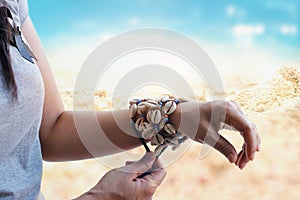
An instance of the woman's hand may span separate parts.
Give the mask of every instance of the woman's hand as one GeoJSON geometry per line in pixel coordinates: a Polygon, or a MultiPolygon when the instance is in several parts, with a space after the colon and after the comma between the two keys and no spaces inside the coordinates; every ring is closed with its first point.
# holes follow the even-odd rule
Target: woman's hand
{"type": "Polygon", "coordinates": [[[254,159],[255,155],[255,152],[260,150],[260,143],[261,143],[256,126],[249,121],[235,102],[227,101],[213,101],[211,102],[202,103],[196,102],[188,102],[179,104],[179,107],[170,119],[173,124],[183,133],[184,133],[197,142],[208,144],[226,156],[226,157],[231,163],[235,163],[240,169],[243,169],[249,161],[254,159]],[[235,130],[239,131],[244,139],[243,149],[238,154],[233,145],[229,142],[221,135],[218,133],[220,129],[224,128],[225,124],[235,130]]]}
{"type": "Polygon", "coordinates": [[[166,172],[161,166],[156,159],[153,153],[149,152],[140,160],[136,162],[130,162],[124,167],[112,170],[105,174],[103,178],[97,183],[95,187],[85,194],[78,198],[78,200],[115,200],[150,200],[157,188],[162,182],[166,175],[166,172]],[[151,173],[141,178],[138,177],[145,172],[152,169],[151,173]]]}

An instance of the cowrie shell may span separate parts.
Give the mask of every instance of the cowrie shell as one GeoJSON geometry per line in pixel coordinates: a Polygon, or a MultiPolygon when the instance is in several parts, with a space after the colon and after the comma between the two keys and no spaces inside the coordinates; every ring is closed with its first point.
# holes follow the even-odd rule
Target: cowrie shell
{"type": "Polygon", "coordinates": [[[159,156],[166,147],[165,145],[160,145],[156,147],[154,151],[154,154],[157,158],[159,156]]]}
{"type": "Polygon", "coordinates": [[[151,113],[150,111],[149,111],[146,116],[147,121],[150,123],[151,121],[151,117],[150,119],[151,113]]]}
{"type": "Polygon", "coordinates": [[[162,151],[162,149],[163,149],[161,145],[160,145],[156,147],[154,151],[154,154],[156,157],[160,155],[162,151]]]}
{"type": "Polygon", "coordinates": [[[162,96],[158,99],[163,103],[164,103],[168,101],[169,100],[169,96],[164,96],[166,95],[162,96]]]}
{"type": "Polygon", "coordinates": [[[153,99],[150,99],[146,101],[146,103],[151,104],[155,106],[159,105],[158,104],[158,102],[157,101],[153,99]]]}
{"type": "Polygon", "coordinates": [[[131,99],[133,100],[129,101],[130,106],[131,106],[135,104],[137,104],[138,100],[139,99],[131,99]]]}
{"type": "Polygon", "coordinates": [[[137,107],[137,113],[140,114],[147,113],[149,109],[150,108],[144,105],[140,105],[140,103],[137,107]]]}
{"type": "Polygon", "coordinates": [[[138,105],[139,106],[146,106],[147,108],[151,108],[159,106],[157,105],[159,104],[155,104],[147,102],[143,102],[138,105]]]}
{"type": "Polygon", "coordinates": [[[151,145],[159,145],[164,143],[164,138],[159,134],[155,134],[152,139],[151,141],[151,145]]]}
{"type": "Polygon", "coordinates": [[[173,113],[176,109],[176,103],[174,101],[170,101],[166,103],[164,107],[164,110],[167,115],[169,115],[173,113]]]}
{"type": "Polygon", "coordinates": [[[136,130],[141,131],[145,130],[144,129],[143,124],[143,119],[142,118],[138,118],[135,123],[135,126],[136,130]]]}
{"type": "Polygon", "coordinates": [[[136,104],[132,104],[130,108],[129,115],[130,118],[132,118],[136,115],[137,109],[137,105],[136,104]]]}
{"type": "Polygon", "coordinates": [[[166,125],[165,123],[164,129],[167,133],[171,135],[175,135],[176,134],[176,130],[174,126],[172,124],[168,123],[166,125]]]}
{"type": "Polygon", "coordinates": [[[150,113],[150,121],[155,124],[158,124],[161,120],[162,116],[161,118],[161,112],[157,109],[153,110],[151,110],[150,113]]]}
{"type": "Polygon", "coordinates": [[[143,125],[144,129],[149,129],[147,128],[151,127],[149,123],[148,122],[144,122],[143,125]]]}
{"type": "Polygon", "coordinates": [[[159,131],[163,129],[165,125],[165,121],[164,120],[160,120],[162,121],[158,124],[158,131],[159,131]]]}
{"type": "Polygon", "coordinates": [[[146,129],[142,132],[142,137],[146,139],[151,139],[153,137],[154,133],[153,129],[150,127],[146,129]]]}

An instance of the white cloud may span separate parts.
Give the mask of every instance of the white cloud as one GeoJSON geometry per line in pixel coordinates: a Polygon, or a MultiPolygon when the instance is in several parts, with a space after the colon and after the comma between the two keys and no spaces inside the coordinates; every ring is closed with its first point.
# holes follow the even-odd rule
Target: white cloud
{"type": "Polygon", "coordinates": [[[128,24],[131,26],[137,26],[140,22],[141,21],[137,18],[131,18],[130,20],[129,18],[128,24]]]}
{"type": "Polygon", "coordinates": [[[231,16],[235,15],[236,11],[236,8],[234,6],[230,5],[231,6],[227,6],[226,10],[226,14],[229,16],[231,16]]]}
{"type": "Polygon", "coordinates": [[[240,24],[235,26],[234,26],[232,30],[233,30],[234,35],[239,36],[247,36],[260,35],[264,33],[265,31],[265,26],[261,24],[253,25],[240,24]]]}
{"type": "Polygon", "coordinates": [[[280,29],[281,34],[286,35],[293,35],[297,34],[298,30],[296,25],[289,25],[285,24],[281,26],[280,29]]]}

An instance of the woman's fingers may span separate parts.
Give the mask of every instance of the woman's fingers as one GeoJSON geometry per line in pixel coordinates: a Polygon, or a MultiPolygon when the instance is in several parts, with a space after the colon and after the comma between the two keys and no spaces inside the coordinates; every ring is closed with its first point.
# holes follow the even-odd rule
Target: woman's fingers
{"type": "Polygon", "coordinates": [[[129,173],[133,175],[131,176],[134,176],[134,174],[140,174],[145,172],[152,168],[153,165],[156,159],[156,158],[153,152],[147,152],[140,160],[132,163],[121,168],[121,170],[129,173]]]}
{"type": "Polygon", "coordinates": [[[208,132],[208,133],[210,136],[215,135],[210,139],[206,138],[204,142],[207,143],[213,147],[225,156],[231,163],[235,163],[237,159],[237,153],[233,145],[226,139],[216,131],[212,131],[214,130],[208,132]]]}
{"type": "Polygon", "coordinates": [[[246,148],[245,152],[247,157],[250,161],[254,159],[256,150],[259,148],[260,143],[260,139],[255,125],[249,122],[247,118],[237,109],[235,107],[231,107],[227,109],[226,110],[226,116],[225,123],[232,126],[240,132],[244,138],[244,140],[246,144],[246,148]]]}
{"type": "Polygon", "coordinates": [[[160,169],[156,168],[158,169],[153,170],[150,174],[142,178],[145,180],[152,186],[154,186],[158,187],[163,181],[166,176],[166,170],[163,168],[158,168],[160,169]]]}

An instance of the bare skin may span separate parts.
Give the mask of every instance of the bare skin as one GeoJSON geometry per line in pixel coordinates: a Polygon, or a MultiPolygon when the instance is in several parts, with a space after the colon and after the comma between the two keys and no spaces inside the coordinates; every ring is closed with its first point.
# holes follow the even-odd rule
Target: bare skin
{"type": "Polygon", "coordinates": [[[166,175],[166,172],[156,160],[155,162],[155,157],[153,153],[149,151],[142,159],[137,162],[128,162],[126,166],[118,169],[112,170],[105,175],[99,182],[99,183],[88,192],[77,199],[80,200],[88,200],[92,199],[111,200],[151,200],[156,189],[162,182],[166,175]],[[153,169],[153,171],[148,175],[142,178],[137,177],[151,168],[153,169]],[[154,165],[155,169],[151,167],[154,165]]]}
{"type": "MultiPolygon", "coordinates": [[[[93,113],[87,111],[85,112],[75,113],[82,117],[81,123],[87,125],[85,130],[86,136],[100,142],[103,141],[112,141],[101,145],[95,144],[92,148],[98,150],[93,156],[82,142],[74,123],[74,111],[65,111],[62,100],[60,96],[48,61],[36,32],[30,18],[29,17],[21,28],[24,35],[37,59],[36,64],[38,65],[44,81],[45,91],[44,107],[40,132],[40,138],[42,149],[43,159],[49,161],[63,161],[85,159],[95,156],[103,156],[134,148],[140,145],[140,141],[135,137],[130,136],[125,132],[130,131],[128,115],[128,110],[124,110],[112,112],[97,112],[97,119],[103,130],[100,134],[98,130],[92,126],[88,126],[89,120],[93,113]],[[114,116],[118,116],[119,121],[123,121],[122,128],[114,121],[114,116]],[[97,135],[96,139],[92,138],[97,135]]],[[[260,140],[255,126],[248,121],[236,104],[230,103],[211,102],[205,103],[191,102],[181,104],[170,120],[177,127],[181,127],[181,131],[189,136],[197,142],[202,142],[206,134],[212,138],[218,138],[217,141],[212,142],[213,147],[218,150],[228,158],[230,162],[234,163],[242,169],[249,161],[254,159],[255,151],[259,151],[260,140]],[[218,124],[208,129],[211,119],[212,111],[212,107],[226,110],[225,123],[233,126],[242,133],[245,140],[245,148],[238,154],[232,145],[222,137],[218,137],[218,124]],[[189,123],[198,124],[196,134],[189,131],[189,123]],[[191,116],[194,111],[199,112],[201,121],[195,121],[191,116]],[[181,122],[181,118],[188,119],[188,124],[181,122]]],[[[139,199],[139,196],[147,194],[145,199],[151,199],[156,188],[161,182],[165,175],[165,171],[161,169],[152,173],[141,180],[135,179],[137,176],[136,170],[141,166],[148,166],[142,169],[147,171],[154,162],[152,159],[142,159],[142,164],[138,162],[129,168],[133,173],[120,172],[119,170],[112,170],[101,179],[97,185],[78,199],[116,199],[114,195],[121,195],[123,199],[139,199]],[[106,182],[110,182],[110,187],[106,187],[106,182]],[[154,181],[155,187],[152,186],[154,181]]],[[[215,120],[219,116],[213,116],[215,120]]],[[[124,169],[128,169],[127,165],[124,169]]]]}

